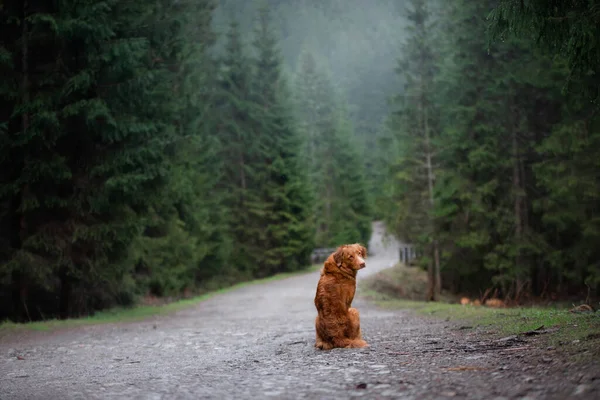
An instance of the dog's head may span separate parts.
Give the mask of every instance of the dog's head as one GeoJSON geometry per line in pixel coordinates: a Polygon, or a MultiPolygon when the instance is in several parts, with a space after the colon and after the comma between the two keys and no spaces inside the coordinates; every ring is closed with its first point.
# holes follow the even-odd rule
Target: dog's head
{"type": "Polygon", "coordinates": [[[365,259],[367,256],[367,251],[365,247],[357,243],[353,244],[345,245],[339,247],[333,255],[333,258],[338,268],[355,275],[357,271],[365,267],[366,266],[365,259]]]}

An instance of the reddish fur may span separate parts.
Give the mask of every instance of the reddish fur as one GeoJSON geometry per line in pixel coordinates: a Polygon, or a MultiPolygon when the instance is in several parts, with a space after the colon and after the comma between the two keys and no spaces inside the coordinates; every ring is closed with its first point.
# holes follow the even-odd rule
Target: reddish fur
{"type": "Polygon", "coordinates": [[[315,347],[325,350],[336,348],[361,348],[369,345],[361,337],[359,313],[356,309],[351,307],[356,288],[356,277],[357,271],[365,266],[366,248],[359,244],[342,245],[324,262],[314,301],[318,314],[315,321],[316,331],[316,340],[315,347]]]}

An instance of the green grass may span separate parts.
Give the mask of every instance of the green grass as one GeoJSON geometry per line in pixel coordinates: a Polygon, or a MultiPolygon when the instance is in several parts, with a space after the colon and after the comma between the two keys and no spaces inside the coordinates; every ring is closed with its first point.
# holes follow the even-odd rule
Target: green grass
{"type": "Polygon", "coordinates": [[[513,308],[500,308],[500,309],[469,305],[451,304],[440,302],[430,302],[385,298],[378,293],[365,291],[364,295],[372,300],[381,307],[391,309],[410,309],[424,315],[436,317],[452,321],[458,321],[473,328],[480,327],[490,328],[499,334],[506,335],[516,334],[536,329],[542,326],[546,328],[559,327],[568,334],[568,338],[574,340],[578,339],[583,340],[588,334],[600,333],[600,315],[593,313],[575,314],[570,312],[566,309],[533,307],[513,308]]]}
{"type": "Polygon", "coordinates": [[[138,321],[175,312],[198,304],[217,295],[233,291],[247,286],[261,284],[305,274],[317,271],[322,265],[314,265],[303,270],[287,273],[282,273],[262,279],[239,283],[229,287],[213,291],[191,298],[155,306],[145,305],[136,306],[128,308],[115,308],[95,313],[93,316],[75,319],[57,320],[50,320],[26,323],[16,323],[7,321],[0,323],[0,334],[5,333],[12,333],[25,330],[28,331],[50,331],[81,326],[122,322],[129,322],[138,321]]]}
{"type": "MultiPolygon", "coordinates": [[[[475,329],[498,337],[516,335],[542,327],[552,330],[548,333],[535,336],[541,346],[555,346],[578,358],[583,354],[587,357],[600,357],[600,312],[590,313],[571,313],[567,307],[539,307],[493,308],[458,304],[454,298],[452,302],[429,302],[400,298],[402,293],[410,292],[403,286],[415,284],[396,280],[395,277],[402,276],[406,277],[406,273],[401,273],[389,270],[368,278],[360,293],[381,307],[389,309],[410,309],[420,314],[453,322],[464,329],[475,329]],[[389,288],[397,288],[394,292],[389,288]]],[[[402,266],[391,269],[402,269],[402,266]]]]}

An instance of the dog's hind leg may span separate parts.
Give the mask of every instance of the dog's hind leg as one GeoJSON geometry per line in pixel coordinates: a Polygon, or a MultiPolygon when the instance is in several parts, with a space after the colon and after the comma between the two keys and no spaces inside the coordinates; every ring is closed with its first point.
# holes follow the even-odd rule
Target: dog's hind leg
{"type": "Polygon", "coordinates": [[[367,342],[361,339],[355,339],[357,340],[352,340],[348,342],[346,346],[343,347],[347,348],[362,348],[367,347],[369,346],[367,342]]]}
{"type": "Polygon", "coordinates": [[[333,343],[333,347],[336,348],[361,348],[368,347],[368,346],[367,342],[362,339],[355,339],[343,338],[339,339],[335,338],[333,343]]]}
{"type": "Polygon", "coordinates": [[[348,338],[353,340],[356,339],[362,340],[362,336],[360,326],[360,318],[358,310],[354,308],[349,308],[348,310],[349,324],[347,334],[348,338]]]}
{"type": "Polygon", "coordinates": [[[350,348],[361,348],[369,346],[366,341],[362,339],[362,336],[360,326],[360,318],[358,310],[354,308],[348,308],[348,322],[346,333],[346,337],[339,343],[339,347],[350,348]]]}
{"type": "Polygon", "coordinates": [[[319,332],[320,318],[318,315],[315,320],[316,337],[315,346],[315,347],[320,349],[327,350],[332,348],[332,346],[324,341],[321,336],[319,332]]]}

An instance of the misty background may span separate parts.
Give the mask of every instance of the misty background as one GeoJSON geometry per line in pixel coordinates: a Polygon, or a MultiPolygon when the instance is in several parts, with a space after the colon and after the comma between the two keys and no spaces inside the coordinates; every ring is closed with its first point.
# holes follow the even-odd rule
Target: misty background
{"type": "Polygon", "coordinates": [[[596,296],[600,283],[600,221],[596,214],[600,203],[598,98],[597,8],[579,3],[556,6],[491,0],[487,2],[424,0],[192,0],[60,2],[6,0],[0,4],[0,20],[4,37],[0,45],[0,171],[0,318],[18,321],[83,316],[114,307],[177,300],[257,278],[306,270],[314,250],[370,240],[373,221],[385,221],[388,232],[415,246],[418,256],[414,266],[427,277],[428,287],[422,299],[439,300],[488,292],[512,305],[596,296]]]}
{"type": "MultiPolygon", "coordinates": [[[[404,34],[405,20],[402,13],[404,6],[401,2],[390,0],[376,0],[369,2],[357,0],[324,2],[307,0],[295,2],[269,2],[272,12],[273,28],[278,37],[286,75],[290,78],[298,68],[302,51],[309,51],[314,55],[323,70],[328,73],[337,91],[349,104],[348,110],[357,131],[375,133],[380,127],[389,112],[389,100],[401,89],[400,79],[395,72],[404,34]]],[[[221,2],[215,13],[214,27],[223,37],[231,17],[240,22],[241,31],[251,33],[256,23],[256,14],[261,2],[226,0],[221,2]]],[[[223,39],[217,49],[222,52],[223,39]]]]}

